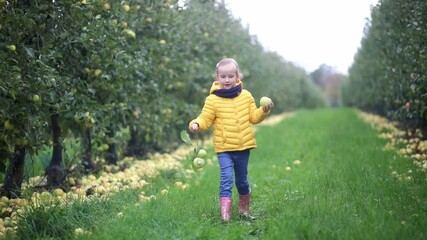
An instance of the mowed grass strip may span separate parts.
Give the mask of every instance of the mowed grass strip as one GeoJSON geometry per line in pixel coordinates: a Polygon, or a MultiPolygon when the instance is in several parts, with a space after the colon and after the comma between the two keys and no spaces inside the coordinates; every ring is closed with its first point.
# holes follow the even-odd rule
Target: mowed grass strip
{"type": "MultiPolygon", "coordinates": [[[[95,225],[91,235],[81,235],[79,239],[280,239],[427,239],[427,192],[426,175],[408,159],[404,159],[391,151],[382,151],[386,141],[377,137],[377,133],[357,117],[356,111],[351,109],[325,109],[299,112],[293,118],[289,118],[276,125],[259,127],[257,133],[258,148],[251,152],[249,174],[253,191],[252,212],[257,218],[254,222],[239,219],[237,212],[237,193],[234,192],[233,216],[230,223],[221,223],[220,218],[218,200],[219,169],[213,155],[213,163],[188,181],[190,187],[185,190],[175,187],[167,173],[150,185],[149,191],[158,193],[168,185],[168,194],[158,194],[156,200],[136,205],[138,193],[131,195],[117,195],[115,201],[123,204],[121,213],[117,217],[104,219],[95,225]],[[399,179],[391,175],[394,170],[408,177],[399,179]]],[[[211,155],[213,150],[208,149],[211,155]]]]}

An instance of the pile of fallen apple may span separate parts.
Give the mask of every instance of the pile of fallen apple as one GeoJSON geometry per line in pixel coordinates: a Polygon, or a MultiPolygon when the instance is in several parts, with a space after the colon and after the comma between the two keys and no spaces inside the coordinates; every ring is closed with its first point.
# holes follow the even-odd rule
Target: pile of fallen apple
{"type": "MultiPolygon", "coordinates": [[[[413,160],[413,163],[419,167],[421,171],[427,171],[427,142],[420,129],[415,129],[403,131],[398,128],[399,122],[391,122],[387,119],[383,117],[359,111],[359,116],[379,133],[378,137],[389,140],[383,150],[392,150],[406,158],[413,160]]],[[[399,173],[395,170],[392,170],[392,175],[396,176],[399,179],[411,180],[411,176],[407,173],[399,173]]]]}
{"type": "MultiPolygon", "coordinates": [[[[61,206],[65,207],[70,203],[76,201],[91,201],[96,199],[105,200],[109,198],[113,193],[123,190],[130,189],[141,189],[137,204],[156,199],[156,195],[148,195],[142,191],[143,187],[150,184],[145,179],[154,178],[163,171],[181,169],[184,178],[191,178],[195,171],[190,169],[184,169],[183,162],[179,159],[186,159],[193,149],[184,145],[171,154],[161,154],[157,153],[152,155],[146,160],[140,160],[132,158],[126,158],[119,162],[117,166],[106,165],[101,173],[96,176],[92,174],[79,179],[69,178],[65,184],[69,186],[69,191],[65,192],[60,188],[54,189],[53,191],[33,192],[31,196],[27,198],[20,198],[10,199],[4,196],[0,200],[0,240],[7,232],[13,235],[18,227],[18,216],[24,216],[28,210],[42,206],[47,207],[61,206]]],[[[22,184],[22,192],[30,191],[36,187],[47,186],[47,181],[45,177],[37,176],[22,184]]],[[[173,183],[172,187],[183,190],[187,189],[189,185],[180,181],[173,183]]],[[[158,193],[162,195],[168,192],[167,187],[158,193]]]]}

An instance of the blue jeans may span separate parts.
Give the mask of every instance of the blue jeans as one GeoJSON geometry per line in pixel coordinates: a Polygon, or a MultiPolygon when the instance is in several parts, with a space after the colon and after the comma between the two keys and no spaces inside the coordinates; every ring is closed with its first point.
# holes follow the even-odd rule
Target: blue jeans
{"type": "Polygon", "coordinates": [[[235,175],[236,186],[239,194],[244,195],[248,194],[250,191],[248,177],[247,179],[248,171],[248,165],[250,150],[245,150],[241,151],[222,152],[217,154],[220,168],[221,172],[219,193],[220,197],[232,197],[233,177],[233,171],[235,175]]]}

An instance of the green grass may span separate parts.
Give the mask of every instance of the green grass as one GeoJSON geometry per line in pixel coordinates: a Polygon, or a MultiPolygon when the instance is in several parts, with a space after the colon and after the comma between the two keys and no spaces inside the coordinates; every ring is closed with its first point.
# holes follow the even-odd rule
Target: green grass
{"type": "Polygon", "coordinates": [[[249,177],[253,191],[252,212],[258,220],[248,222],[237,218],[237,195],[234,189],[234,203],[231,223],[220,222],[218,199],[219,169],[216,161],[191,179],[187,180],[172,172],[162,174],[143,190],[149,194],[156,194],[158,199],[135,206],[139,191],[130,191],[115,195],[109,204],[102,208],[95,206],[87,210],[81,221],[76,216],[70,223],[73,229],[80,224],[83,229],[92,231],[91,235],[78,236],[79,239],[341,239],[427,239],[427,193],[426,174],[418,169],[409,159],[404,159],[393,152],[382,150],[386,142],[378,138],[376,132],[358,118],[355,111],[348,109],[326,109],[311,111],[299,111],[295,117],[287,119],[277,125],[259,127],[257,134],[258,148],[251,152],[249,168],[249,177]],[[187,181],[191,186],[185,190],[179,190],[170,183],[176,180],[187,181]],[[399,180],[391,174],[394,170],[405,176],[410,176],[411,180],[399,180]],[[169,186],[169,193],[161,196],[160,191],[169,186]],[[91,214],[95,214],[94,221],[86,220],[91,214]],[[295,165],[293,160],[301,160],[301,165],[295,165]],[[115,216],[122,211],[122,217],[115,216]]]}
{"type": "MultiPolygon", "coordinates": [[[[24,220],[20,221],[17,233],[20,239],[72,239],[74,236],[74,230],[79,227],[83,226],[87,226],[96,222],[101,221],[106,218],[115,216],[114,212],[118,210],[121,203],[114,201],[117,199],[113,199],[109,201],[92,200],[94,201],[76,201],[67,205],[67,208],[52,204],[43,204],[37,208],[29,208],[26,214],[22,216],[24,220]]],[[[130,192],[123,192],[122,197],[130,195],[130,192]]]]}

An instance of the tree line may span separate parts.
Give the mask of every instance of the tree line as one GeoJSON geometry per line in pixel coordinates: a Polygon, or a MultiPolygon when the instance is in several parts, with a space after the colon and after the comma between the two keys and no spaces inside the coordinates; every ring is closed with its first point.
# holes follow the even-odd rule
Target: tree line
{"type": "Polygon", "coordinates": [[[361,42],[361,46],[354,58],[354,62],[349,71],[349,78],[343,90],[343,99],[346,105],[353,106],[388,117],[392,121],[397,120],[403,129],[413,134],[419,128],[425,137],[427,133],[427,80],[426,76],[427,70],[427,2],[423,0],[406,1],[402,0],[381,0],[371,11],[371,18],[365,28],[364,36],[361,42]]]}

